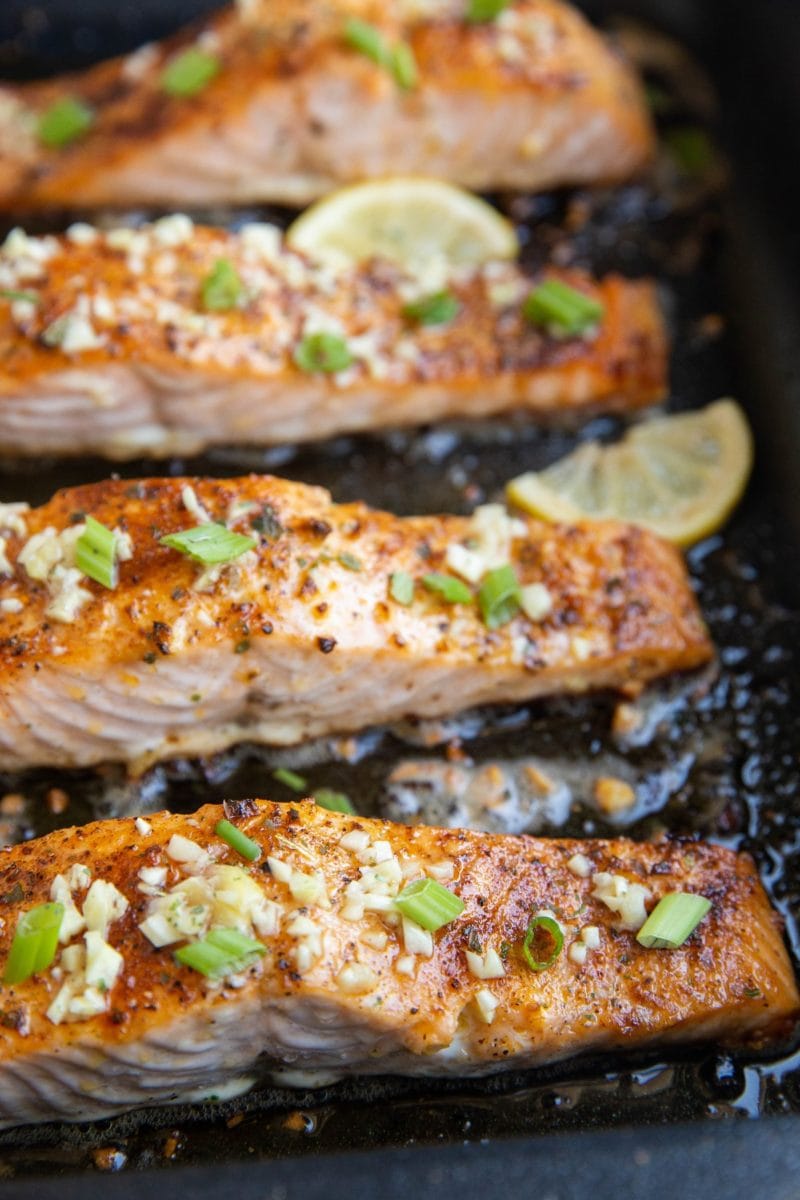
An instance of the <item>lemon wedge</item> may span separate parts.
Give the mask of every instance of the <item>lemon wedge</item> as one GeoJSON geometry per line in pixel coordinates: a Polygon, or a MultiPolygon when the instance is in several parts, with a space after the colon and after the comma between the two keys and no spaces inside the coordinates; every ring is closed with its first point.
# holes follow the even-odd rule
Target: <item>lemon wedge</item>
{"type": "Polygon", "coordinates": [[[588,518],[614,518],[645,526],[673,543],[685,547],[715,532],[725,522],[744,492],[753,462],[752,433],[741,407],[731,399],[721,399],[702,410],[650,420],[632,428],[620,442],[611,445],[589,442],[543,471],[523,474],[507,483],[507,496],[514,505],[546,520],[571,522],[588,518]]]}
{"type": "Polygon", "coordinates": [[[338,189],[311,206],[288,228],[287,244],[317,260],[360,262],[377,256],[414,268],[436,259],[455,266],[479,265],[488,261],[515,258],[520,250],[513,226],[488,203],[466,191],[435,179],[420,177],[398,177],[365,182],[338,189]]]}

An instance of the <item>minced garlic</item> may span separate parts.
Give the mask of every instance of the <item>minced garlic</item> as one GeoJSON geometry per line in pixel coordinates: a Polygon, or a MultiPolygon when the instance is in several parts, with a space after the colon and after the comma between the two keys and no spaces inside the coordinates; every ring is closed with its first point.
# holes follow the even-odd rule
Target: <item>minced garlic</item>
{"type": "Polygon", "coordinates": [[[613,912],[620,916],[619,924],[622,929],[637,931],[644,923],[647,918],[645,902],[650,896],[650,892],[643,885],[630,881],[622,875],[599,872],[593,876],[593,897],[600,900],[613,912]]]}
{"type": "Polygon", "coordinates": [[[111,882],[98,879],[91,883],[91,871],[84,864],[74,864],[65,875],[57,875],[51,885],[50,897],[65,907],[58,939],[63,945],[84,930],[83,945],[76,943],[66,945],[51,972],[53,978],[64,981],[45,1014],[52,1023],[86,1020],[107,1010],[109,994],[121,973],[124,963],[123,956],[107,942],[109,925],[120,919],[129,907],[128,899],[111,882]],[[88,889],[81,913],[71,893],[88,889]]]}
{"type": "Polygon", "coordinates": [[[470,972],[473,976],[481,980],[500,978],[505,977],[505,969],[498,953],[492,948],[488,948],[484,954],[468,950],[465,953],[470,972]]]}
{"type": "Polygon", "coordinates": [[[349,963],[342,968],[337,976],[337,985],[342,992],[352,995],[359,995],[369,993],[377,986],[378,976],[369,966],[358,963],[349,963]]]}
{"type": "Polygon", "coordinates": [[[475,1002],[481,1018],[487,1025],[492,1023],[500,1002],[488,988],[482,988],[475,995],[475,1002]]]}
{"type": "Polygon", "coordinates": [[[81,585],[85,577],[76,567],[76,544],[86,528],[83,522],[58,532],[51,526],[31,536],[19,552],[17,562],[25,569],[28,576],[38,582],[46,582],[51,598],[50,603],[45,611],[47,616],[63,623],[72,623],[82,606],[92,598],[91,593],[81,585]]]}

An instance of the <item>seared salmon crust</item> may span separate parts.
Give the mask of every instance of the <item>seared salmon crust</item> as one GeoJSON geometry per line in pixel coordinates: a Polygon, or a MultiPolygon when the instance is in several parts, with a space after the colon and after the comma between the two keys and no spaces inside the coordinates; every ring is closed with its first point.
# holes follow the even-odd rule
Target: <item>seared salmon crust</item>
{"type": "MultiPolygon", "coordinates": [[[[267,1075],[288,1084],[365,1073],[476,1075],[501,1068],[531,1066],[585,1052],[712,1039],[725,1046],[761,1047],[789,1033],[798,1013],[798,995],[780,930],[749,856],[693,841],[577,841],[496,836],[465,831],[403,826],[328,812],[309,802],[288,805],[246,801],[202,808],[192,817],[161,813],[146,819],[110,819],[0,850],[0,891],[4,899],[0,959],[5,962],[19,915],[59,894],[69,908],[70,925],[53,966],[18,984],[0,988],[0,1123],[99,1118],[134,1105],[230,1094],[267,1075]],[[676,950],[643,949],[634,931],[662,895],[679,891],[704,895],[712,907],[689,940],[676,950]],[[250,963],[215,981],[174,959],[175,949],[204,939],[214,927],[234,928],[261,947],[250,963]],[[397,892],[419,878],[437,879],[463,903],[463,911],[432,934],[397,913],[397,892]],[[555,923],[564,941],[549,967],[532,972],[521,947],[535,913],[555,923]],[[248,864],[214,831],[225,815],[260,856],[248,864]],[[106,990],[85,985],[90,971],[105,972],[106,990]],[[97,967],[101,942],[106,966],[97,967]]],[[[551,947],[533,948],[543,961],[551,947]]]]}
{"type": "Polygon", "coordinates": [[[0,250],[0,453],[18,455],[99,453],[117,459],[146,455],[190,454],[218,444],[260,445],[320,439],[340,434],[519,411],[538,421],[573,423],[600,411],[630,412],[663,399],[667,390],[668,338],[653,282],[610,276],[598,281],[582,271],[551,266],[532,275],[507,262],[419,278],[381,261],[333,271],[285,248],[275,227],[251,223],[236,233],[194,225],[180,214],[140,229],[97,230],[78,224],[64,237],[29,238],[15,230],[0,250]],[[544,279],[563,282],[600,305],[603,317],[584,336],[566,336],[534,326],[524,315],[524,300],[544,279]],[[347,350],[339,370],[327,374],[302,358],[304,344],[319,333],[338,338],[347,350]],[[457,312],[445,324],[421,325],[408,316],[408,305],[446,288],[457,312]],[[235,293],[227,308],[207,310],[203,295],[220,262],[235,273],[235,293]]]}
{"type": "Polygon", "coordinates": [[[145,205],[169,208],[268,201],[301,206],[343,182],[395,174],[429,175],[479,190],[505,189],[538,190],[560,185],[619,182],[642,170],[651,159],[655,140],[642,90],[632,71],[574,9],[555,0],[517,0],[495,21],[468,23],[461,0],[435,0],[423,6],[403,0],[336,0],[323,6],[315,0],[253,0],[225,10],[166,42],[99,65],[81,75],[0,88],[0,208],[7,211],[145,205]],[[367,21],[390,50],[402,43],[414,59],[412,86],[400,86],[391,69],[359,50],[348,37],[349,20],[367,21]],[[41,118],[66,97],[87,113],[69,139],[39,137],[41,118]],[[174,89],[165,73],[187,50],[201,57],[198,65],[174,89]]]}
{"type": "Polygon", "coordinates": [[[204,754],[244,741],[286,744],[415,716],[432,718],[478,705],[601,688],[634,689],[665,673],[697,667],[713,653],[679,552],[646,531],[610,521],[564,527],[509,517],[499,505],[477,510],[472,518],[449,516],[397,517],[357,503],[337,505],[323,489],[265,476],[230,480],[184,479],[115,480],[63,491],[37,510],[0,509],[6,572],[0,583],[0,767],[14,769],[46,764],[73,766],[115,761],[141,767],[159,759],[204,754]],[[538,584],[528,603],[495,628],[486,623],[472,587],[460,580],[462,603],[449,603],[438,577],[467,572],[466,562],[512,566],[523,589],[538,584]],[[253,538],[254,548],[228,564],[205,568],[159,540],[211,519],[253,538]],[[75,544],[88,515],[118,533],[127,549],[113,590],[82,576],[74,564],[75,544]],[[412,596],[397,600],[397,584],[411,585],[412,596]]]}

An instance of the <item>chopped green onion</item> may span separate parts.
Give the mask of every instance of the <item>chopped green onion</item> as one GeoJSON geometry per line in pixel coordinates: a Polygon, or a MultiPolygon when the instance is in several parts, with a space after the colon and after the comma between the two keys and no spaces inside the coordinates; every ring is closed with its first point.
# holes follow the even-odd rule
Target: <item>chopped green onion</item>
{"type": "Polygon", "coordinates": [[[389,585],[389,591],[391,598],[401,605],[408,606],[412,604],[414,595],[414,581],[412,577],[408,572],[402,571],[397,571],[390,576],[389,585]]]}
{"type": "Polygon", "coordinates": [[[453,604],[458,603],[466,604],[471,602],[473,598],[471,591],[461,580],[443,573],[433,572],[422,577],[422,583],[425,588],[438,595],[447,603],[453,604]]]}
{"type": "Polygon", "coordinates": [[[346,23],[344,29],[344,40],[350,47],[363,55],[390,73],[398,86],[406,90],[414,88],[418,81],[418,71],[412,48],[407,43],[399,42],[395,46],[390,46],[379,29],[374,25],[356,18],[351,18],[346,23]]]}
{"type": "Polygon", "coordinates": [[[644,948],[675,949],[679,947],[688,939],[711,908],[711,902],[701,895],[685,893],[669,893],[662,897],[637,934],[637,940],[644,948]]]}
{"type": "Polygon", "coordinates": [[[481,23],[495,20],[508,6],[511,0],[468,0],[465,16],[467,21],[474,23],[481,23]]]}
{"type": "Polygon", "coordinates": [[[277,768],[273,773],[273,778],[297,793],[302,793],[306,792],[308,786],[305,778],[287,768],[277,768]]]}
{"type": "Polygon", "coordinates": [[[460,915],[465,907],[464,902],[452,892],[430,877],[408,884],[396,898],[395,905],[402,914],[430,932],[434,932],[460,915]]]}
{"type": "Polygon", "coordinates": [[[231,262],[221,258],[216,261],[211,271],[202,282],[201,289],[202,307],[208,311],[227,311],[236,307],[244,295],[244,289],[240,276],[231,262]]]}
{"type": "Polygon", "coordinates": [[[348,552],[344,552],[337,555],[339,563],[347,569],[354,572],[360,572],[362,569],[362,562],[355,556],[348,552]]]}
{"type": "Polygon", "coordinates": [[[541,284],[529,294],[523,305],[523,314],[531,323],[544,327],[560,336],[568,337],[580,335],[598,324],[602,319],[605,311],[603,305],[559,280],[551,279],[541,284]]]}
{"type": "Polygon", "coordinates": [[[484,621],[488,628],[495,629],[509,622],[520,608],[521,596],[521,589],[513,568],[509,565],[504,565],[489,572],[485,577],[478,593],[478,599],[484,621]]]}
{"type": "Polygon", "coordinates": [[[294,361],[301,370],[310,373],[335,373],[346,369],[352,362],[352,356],[345,340],[331,333],[321,332],[305,336],[297,346],[294,352],[294,361]]]}
{"type": "Polygon", "coordinates": [[[20,291],[12,289],[0,289],[0,298],[12,301],[23,301],[32,304],[38,304],[40,301],[38,294],[34,292],[20,291]]]}
{"type": "Polygon", "coordinates": [[[314,793],[314,800],[319,806],[331,811],[354,815],[356,811],[349,798],[346,794],[327,788],[319,788],[314,793]]]}
{"type": "Polygon", "coordinates": [[[24,913],[19,917],[3,977],[3,984],[17,984],[48,968],[55,957],[61,925],[64,914],[64,906],[59,903],[44,903],[24,913]]]}
{"type": "Polygon", "coordinates": [[[73,97],[66,97],[55,102],[41,114],[38,124],[38,138],[48,148],[57,149],[67,145],[83,136],[93,124],[94,115],[91,109],[81,101],[73,97]]]}
{"type": "Polygon", "coordinates": [[[79,570],[92,579],[109,589],[113,589],[117,586],[118,578],[116,558],[117,548],[117,539],[114,533],[92,517],[87,515],[84,530],[75,545],[76,564],[79,570]]]}
{"type": "Polygon", "coordinates": [[[417,86],[419,79],[417,64],[411,46],[405,42],[398,42],[391,50],[389,65],[389,70],[397,85],[402,89],[407,91],[413,89],[417,86]]]}
{"type": "Polygon", "coordinates": [[[212,53],[195,46],[188,49],[172,60],[165,69],[161,77],[161,83],[165,92],[176,97],[191,97],[204,90],[220,71],[221,65],[219,58],[212,53]]]}
{"type": "Polygon", "coordinates": [[[714,162],[715,152],[713,144],[704,128],[692,126],[669,129],[664,136],[667,147],[674,161],[685,175],[693,177],[702,176],[714,162]]]}
{"type": "Polygon", "coordinates": [[[344,40],[352,48],[379,65],[387,66],[389,59],[389,50],[382,33],[376,26],[356,18],[351,18],[346,23],[344,29],[344,40]]]}
{"type": "Polygon", "coordinates": [[[215,833],[233,849],[244,858],[252,862],[260,857],[261,851],[259,845],[245,834],[228,820],[224,819],[219,821],[215,827],[215,833]]]}
{"type": "Polygon", "coordinates": [[[430,326],[444,324],[453,320],[460,310],[460,304],[450,292],[443,290],[421,298],[404,306],[403,315],[408,319],[416,322],[421,325],[430,326]]]}
{"type": "Polygon", "coordinates": [[[542,914],[537,914],[529,921],[522,947],[522,953],[526,963],[531,970],[537,972],[547,969],[555,962],[563,947],[564,936],[561,928],[555,918],[542,914]]]}
{"type": "Polygon", "coordinates": [[[212,522],[159,538],[161,544],[179,551],[195,560],[208,565],[231,562],[257,545],[256,539],[228,530],[225,526],[212,522]]]}
{"type": "Polygon", "coordinates": [[[220,978],[229,974],[235,974],[245,969],[253,963],[258,956],[265,954],[266,948],[262,943],[246,936],[232,928],[220,928],[211,931],[205,939],[184,946],[175,952],[175,959],[182,965],[187,966],[210,978],[220,978]]]}

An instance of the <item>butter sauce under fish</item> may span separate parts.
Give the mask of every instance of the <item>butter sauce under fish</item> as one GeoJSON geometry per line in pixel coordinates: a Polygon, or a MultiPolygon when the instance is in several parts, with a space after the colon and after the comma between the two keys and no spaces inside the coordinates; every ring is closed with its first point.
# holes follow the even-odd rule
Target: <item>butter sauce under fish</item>
{"type": "MultiPolygon", "coordinates": [[[[0,987],[0,1123],[95,1119],[135,1106],[237,1094],[261,1077],[300,1087],[358,1073],[469,1076],[544,1063],[584,1053],[713,1039],[723,1045],[757,1048],[788,1035],[798,1014],[798,994],[780,930],[749,856],[697,842],[564,841],[404,826],[330,813],[309,802],[287,805],[248,801],[225,807],[227,815],[261,855],[249,864],[214,833],[224,809],[210,805],[191,817],[161,813],[147,819],[110,819],[0,850],[0,891],[4,897],[0,960],[5,963],[18,916],[54,897],[66,908],[56,961],[27,982],[0,987]],[[689,940],[676,950],[643,949],[634,934],[662,895],[677,891],[703,894],[713,906],[689,940]],[[231,963],[217,982],[174,960],[174,949],[205,938],[213,928],[236,929],[264,950],[250,965],[231,963]],[[433,934],[397,914],[394,899],[408,882],[430,878],[460,897],[464,911],[433,934]],[[550,968],[531,972],[521,954],[521,944],[533,914],[556,921],[564,943],[550,968]]],[[[554,946],[536,946],[532,957],[545,961],[554,946]]]]}
{"type": "Polygon", "coordinates": [[[482,417],[517,409],[535,419],[573,421],[599,411],[632,411],[663,398],[667,389],[667,337],[653,283],[610,276],[598,282],[581,271],[552,268],[532,278],[509,262],[453,273],[434,261],[420,278],[381,262],[338,270],[314,264],[283,246],[277,228],[256,223],[235,234],[194,224],[184,215],[174,215],[142,229],[100,232],[87,225],[75,225],[65,237],[29,238],[18,229],[6,240],[0,258],[0,453],[19,455],[99,453],[114,458],[195,453],[209,446],[230,443],[258,445],[319,439],[342,433],[427,423],[450,417],[482,417]],[[564,281],[603,306],[603,317],[585,336],[560,337],[532,325],[521,312],[526,295],[544,278],[564,281]],[[332,374],[297,365],[301,345],[321,332],[343,340],[350,360],[332,374]],[[407,315],[405,306],[447,288],[460,310],[442,325],[420,325],[407,315]],[[220,261],[236,273],[230,310],[205,311],[203,292],[220,261]]]}
{"type": "Polygon", "coordinates": [[[0,769],[126,762],[137,768],[168,758],[207,754],[246,741],[280,744],[416,717],[438,717],[475,706],[602,688],[636,689],[660,675],[701,665],[713,652],[678,551],[640,528],[604,521],[569,527],[510,517],[501,506],[487,506],[472,515],[401,518],[355,503],[336,505],[323,489],[269,477],[252,476],[228,481],[187,479],[115,480],[58,492],[51,502],[29,512],[10,505],[0,509],[0,769]],[[205,568],[158,539],[211,520],[255,539],[255,548],[228,563],[205,568]],[[83,576],[75,565],[76,543],[88,515],[119,535],[119,582],[113,591],[83,576]],[[524,604],[506,624],[490,629],[474,599],[480,579],[504,564],[516,569],[524,604]],[[450,603],[435,589],[440,575],[460,576],[468,603],[450,603]],[[396,578],[414,597],[395,598],[396,578]]]}
{"type": "Polygon", "coordinates": [[[78,76],[0,88],[0,210],[146,205],[164,208],[269,201],[301,206],[343,182],[393,174],[427,174],[479,190],[506,188],[533,191],[566,184],[618,182],[643,169],[652,155],[655,140],[641,89],[631,70],[574,9],[555,0],[518,0],[494,21],[472,24],[465,20],[465,2],[346,0],[321,5],[314,0],[253,0],[225,10],[160,45],[149,45],[130,57],[103,63],[78,76]],[[415,57],[416,86],[399,87],[390,71],[346,43],[346,26],[352,17],[373,24],[389,48],[403,42],[415,57]],[[65,97],[92,113],[90,127],[64,145],[48,148],[37,133],[42,115],[65,97]],[[187,49],[203,56],[204,66],[184,74],[182,94],[169,94],[163,74],[187,49]]]}

